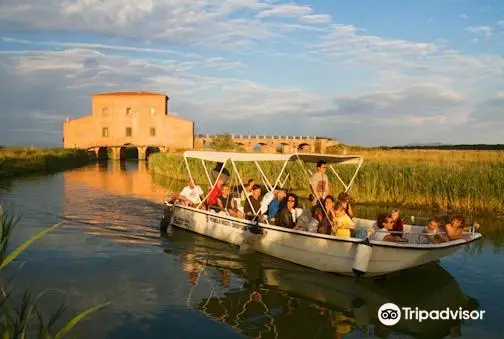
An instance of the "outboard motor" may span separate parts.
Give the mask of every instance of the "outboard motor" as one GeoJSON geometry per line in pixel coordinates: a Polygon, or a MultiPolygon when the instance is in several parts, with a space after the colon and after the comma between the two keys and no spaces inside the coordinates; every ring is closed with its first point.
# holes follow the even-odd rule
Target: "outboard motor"
{"type": "Polygon", "coordinates": [[[356,253],[353,264],[353,271],[357,277],[364,275],[367,271],[368,266],[371,258],[372,252],[372,244],[370,243],[368,238],[366,238],[357,246],[356,253]]]}
{"type": "Polygon", "coordinates": [[[160,231],[162,232],[166,232],[168,228],[171,223],[172,217],[174,212],[174,208],[173,205],[165,205],[164,211],[164,215],[160,223],[160,231]]]}
{"type": "Polygon", "coordinates": [[[247,230],[244,234],[244,238],[242,244],[240,245],[239,252],[240,254],[244,254],[248,252],[253,248],[255,241],[260,234],[262,234],[262,230],[259,226],[259,222],[257,218],[256,219],[256,224],[252,226],[247,226],[247,230]]]}

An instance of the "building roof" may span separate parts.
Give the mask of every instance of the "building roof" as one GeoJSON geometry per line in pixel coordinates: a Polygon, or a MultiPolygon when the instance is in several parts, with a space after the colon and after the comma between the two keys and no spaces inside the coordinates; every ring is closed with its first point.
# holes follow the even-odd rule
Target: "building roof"
{"type": "Polygon", "coordinates": [[[115,95],[113,96],[122,95],[144,95],[153,96],[151,95],[158,96],[163,96],[167,97],[167,95],[163,93],[158,92],[138,91],[117,91],[115,92],[108,92],[98,93],[94,93],[93,96],[106,96],[115,95]]]}

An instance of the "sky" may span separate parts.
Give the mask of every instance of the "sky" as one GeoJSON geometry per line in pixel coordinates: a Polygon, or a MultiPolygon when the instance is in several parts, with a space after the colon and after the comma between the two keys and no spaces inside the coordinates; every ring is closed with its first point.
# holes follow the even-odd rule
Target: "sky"
{"type": "Polygon", "coordinates": [[[1,0],[0,8],[0,145],[61,146],[63,119],[90,114],[90,94],[97,92],[131,90],[157,91],[169,95],[169,112],[195,121],[196,133],[224,133],[274,135],[325,136],[336,138],[344,143],[371,146],[419,143],[504,143],[504,2],[500,0],[320,0],[314,1],[229,0],[1,0]]]}

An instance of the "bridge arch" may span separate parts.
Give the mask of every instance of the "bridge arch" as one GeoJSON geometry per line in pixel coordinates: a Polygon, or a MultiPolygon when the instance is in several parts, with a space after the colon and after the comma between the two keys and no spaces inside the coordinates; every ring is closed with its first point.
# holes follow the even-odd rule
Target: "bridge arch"
{"type": "Polygon", "coordinates": [[[275,148],[276,152],[281,153],[286,153],[290,152],[290,145],[288,143],[282,142],[278,144],[277,144],[275,148]]]}
{"type": "Polygon", "coordinates": [[[258,142],[260,143],[255,144],[252,149],[255,152],[265,152],[267,145],[267,144],[263,142],[258,142]]]}
{"type": "Polygon", "coordinates": [[[161,151],[159,147],[155,146],[148,146],[145,151],[145,159],[149,160],[148,159],[149,156],[155,153],[159,153],[161,151]]]}
{"type": "Polygon", "coordinates": [[[311,151],[312,146],[310,144],[306,143],[302,143],[297,146],[297,150],[300,152],[311,152],[312,150],[311,151]]]}
{"type": "Polygon", "coordinates": [[[126,159],[138,159],[139,157],[139,152],[138,147],[132,144],[128,143],[121,146],[120,151],[120,158],[121,160],[126,159]]]}

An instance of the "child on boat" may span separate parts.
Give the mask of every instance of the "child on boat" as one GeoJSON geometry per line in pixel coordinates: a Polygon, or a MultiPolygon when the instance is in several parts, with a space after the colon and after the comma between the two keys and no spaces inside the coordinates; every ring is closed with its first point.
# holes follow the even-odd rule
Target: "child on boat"
{"type": "Polygon", "coordinates": [[[427,234],[425,239],[427,243],[433,243],[435,244],[443,242],[450,241],[449,240],[442,227],[441,228],[441,223],[439,219],[437,218],[431,218],[428,222],[428,223],[423,232],[423,233],[427,234]]]}

